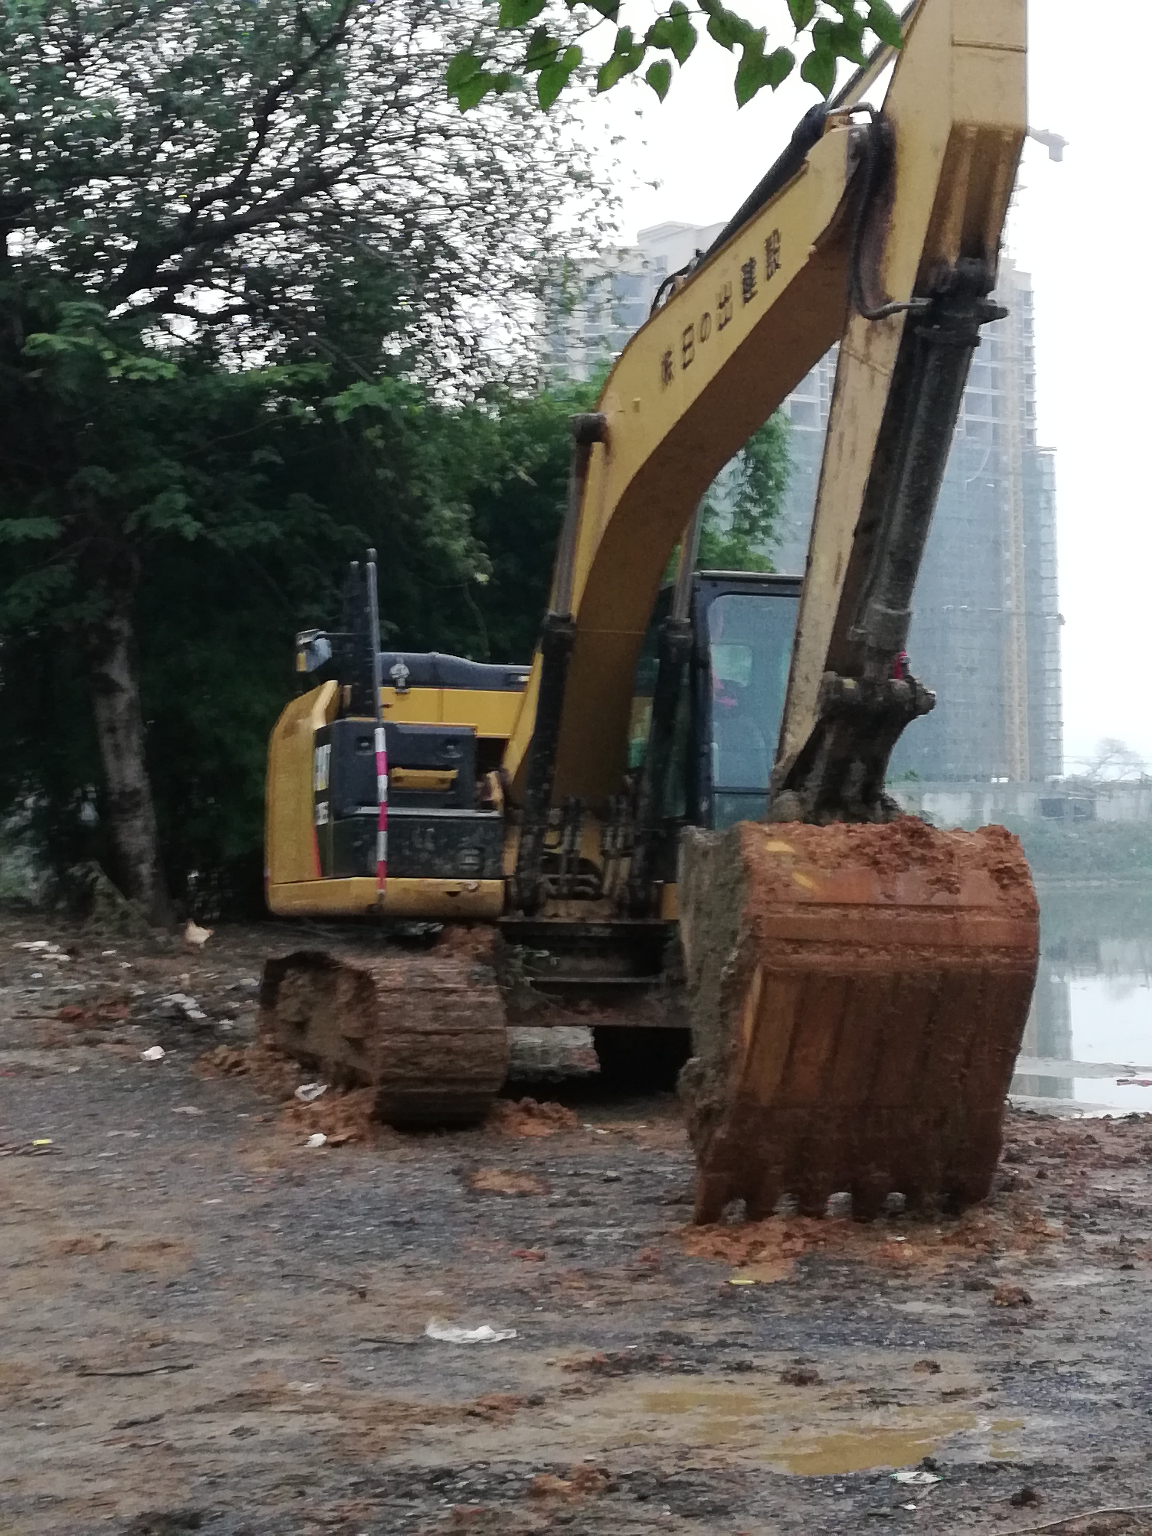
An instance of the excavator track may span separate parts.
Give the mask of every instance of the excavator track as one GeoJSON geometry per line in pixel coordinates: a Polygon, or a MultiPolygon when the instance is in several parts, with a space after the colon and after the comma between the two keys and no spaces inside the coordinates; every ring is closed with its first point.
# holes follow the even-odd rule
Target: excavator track
{"type": "Polygon", "coordinates": [[[403,954],[395,957],[343,959],[324,951],[299,951],[266,962],[260,994],[259,1038],[336,1085],[377,1088],[376,1115],[400,1128],[467,1125],[484,1117],[508,1074],[509,1046],[503,999],[490,967],[462,954],[403,954]]]}
{"type": "Polygon", "coordinates": [[[1038,908],[1027,865],[1017,839],[1000,827],[946,833],[907,817],[888,825],[740,824],[720,834],[686,833],[680,905],[695,1053],[680,1081],[697,1162],[696,1221],[716,1221],[729,1201],[743,1198],[750,1218],[767,1216],[789,1195],[803,1214],[822,1215],[831,1194],[849,1192],[857,1218],[871,1219],[896,1192],[909,1208],[964,1207],[988,1195],[1001,1148],[1003,1105],[1028,1013],[1038,958],[1038,908]]]}

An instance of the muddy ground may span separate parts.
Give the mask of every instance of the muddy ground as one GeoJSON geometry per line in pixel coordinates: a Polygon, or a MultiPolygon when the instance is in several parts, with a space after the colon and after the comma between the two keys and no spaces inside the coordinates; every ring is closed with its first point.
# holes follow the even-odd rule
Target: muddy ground
{"type": "MultiPolygon", "coordinates": [[[[0,1404],[0,1531],[20,1533],[247,1536],[456,1532],[757,1533],[1019,1531],[1152,1532],[1152,1513],[1067,1515],[1152,1504],[1152,1118],[1066,1122],[1014,1114],[995,1197],[960,1220],[773,1221],[694,1230],[689,1224],[692,1165],[674,1098],[623,1100],[600,1087],[580,1037],[563,1042],[577,1079],[511,1088],[563,1106],[542,1111],[507,1103],[484,1129],[447,1135],[364,1134],[360,1103],[326,1094],[312,1106],[281,1098],[302,1080],[248,1053],[261,960],[316,937],[274,925],[217,932],[198,953],[175,941],[131,940],[9,915],[0,919],[0,1216],[3,1226],[0,1404]],[[454,1344],[424,1334],[429,1322],[516,1331],[498,1342],[454,1344]],[[13,947],[42,939],[58,953],[13,947]]],[[[521,1074],[546,1057],[539,1037],[517,1042],[521,1074]]]]}

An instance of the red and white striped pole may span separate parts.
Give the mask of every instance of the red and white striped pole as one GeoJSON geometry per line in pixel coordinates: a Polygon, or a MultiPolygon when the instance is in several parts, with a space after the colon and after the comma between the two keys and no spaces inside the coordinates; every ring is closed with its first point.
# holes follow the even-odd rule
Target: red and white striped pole
{"type": "Polygon", "coordinates": [[[385,895],[387,880],[388,778],[386,738],[383,713],[382,690],[383,685],[377,581],[376,550],[368,550],[366,569],[366,593],[369,637],[372,651],[371,668],[375,725],[374,740],[377,814],[376,869],[377,905],[382,904],[385,895]]]}

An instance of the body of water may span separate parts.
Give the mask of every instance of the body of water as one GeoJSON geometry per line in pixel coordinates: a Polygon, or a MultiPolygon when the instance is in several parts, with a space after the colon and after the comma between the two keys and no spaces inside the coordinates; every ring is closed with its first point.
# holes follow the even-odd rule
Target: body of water
{"type": "Polygon", "coordinates": [[[1014,1103],[1070,1114],[1152,1112],[1152,886],[1093,883],[1078,886],[1038,882],[1041,911],[1041,958],[1033,1004],[1010,1094],[1014,1103]]]}

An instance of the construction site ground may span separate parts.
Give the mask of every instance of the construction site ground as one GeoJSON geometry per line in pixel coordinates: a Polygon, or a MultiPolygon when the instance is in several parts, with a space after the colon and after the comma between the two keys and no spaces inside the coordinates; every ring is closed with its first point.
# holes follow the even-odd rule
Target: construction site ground
{"type": "Polygon", "coordinates": [[[174,938],[97,934],[33,913],[0,917],[0,1216],[3,1222],[0,1374],[0,1530],[19,1534],[263,1536],[519,1532],[632,1533],[1017,1532],[1152,1532],[1152,1117],[1069,1121],[1013,1113],[994,1197],[958,1219],[801,1220],[690,1226],[693,1165],[674,1097],[623,1098],[600,1085],[582,1032],[516,1039],[517,1082],[483,1128],[409,1137],[369,1125],[363,1094],[293,1098],[305,1078],[253,1048],[259,970],[267,955],[322,942],[318,931],[269,925],[217,930],[199,951],[174,938]],[[454,1343],[425,1333],[429,1324],[505,1332],[493,1342],[454,1343]]]}

